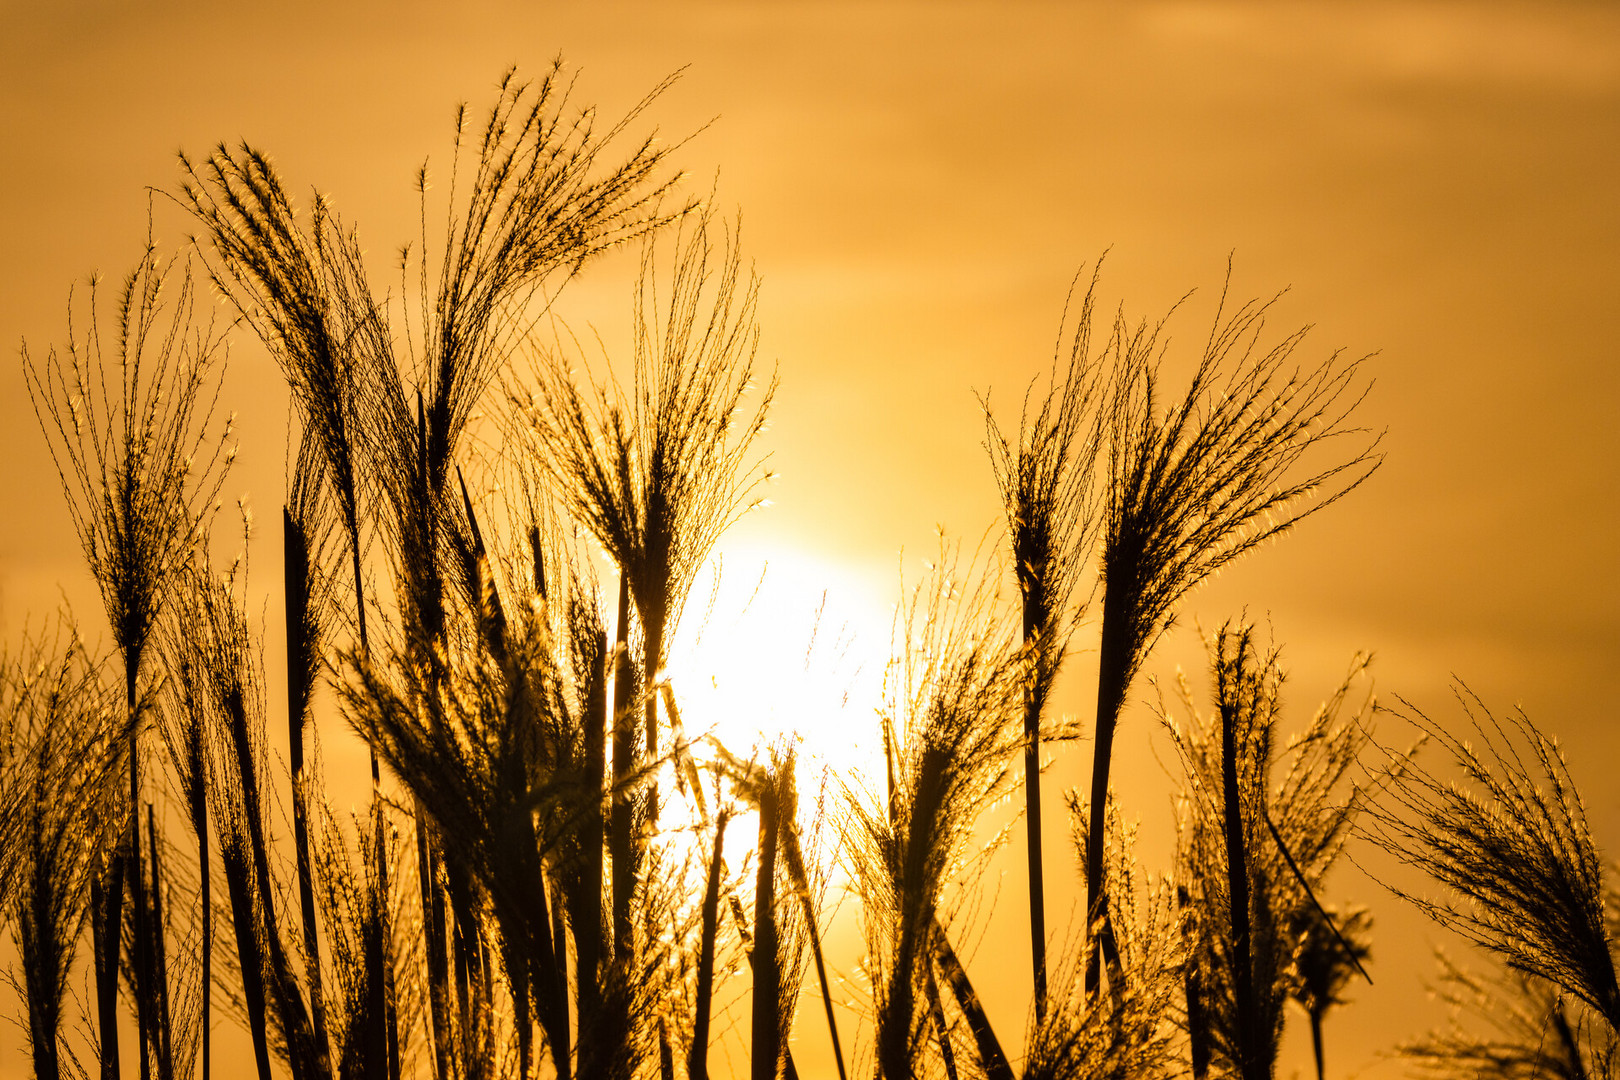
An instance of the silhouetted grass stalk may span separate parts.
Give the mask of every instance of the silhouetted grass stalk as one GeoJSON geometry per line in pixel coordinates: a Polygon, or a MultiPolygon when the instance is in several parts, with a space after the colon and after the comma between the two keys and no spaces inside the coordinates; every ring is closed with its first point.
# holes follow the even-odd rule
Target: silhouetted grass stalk
{"type": "Polygon", "coordinates": [[[27,1009],[26,1033],[35,1077],[56,1080],[78,1064],[62,1049],[62,1010],[77,947],[91,904],[105,849],[117,836],[110,831],[127,733],[110,696],[102,686],[99,666],[91,661],[71,627],[60,624],[51,638],[42,630],[0,661],[0,845],[4,850],[3,918],[11,924],[23,970],[22,989],[27,1009]]]}
{"type": "Polygon", "coordinates": [[[1377,436],[1321,464],[1314,455],[1362,433],[1348,422],[1366,392],[1358,387],[1359,361],[1343,362],[1337,353],[1308,371],[1287,368],[1306,331],[1298,331],[1267,347],[1259,343],[1272,302],[1249,301],[1228,317],[1224,287],[1209,338],[1185,392],[1165,409],[1158,402],[1160,337],[1168,318],[1131,329],[1120,316],[1104,352],[1112,374],[1103,402],[1100,452],[1107,464],[1100,565],[1104,593],[1086,868],[1089,922],[1097,931],[1086,969],[1087,991],[1095,992],[1101,981],[1100,959],[1117,962],[1101,865],[1113,739],[1131,682],[1154,644],[1171,623],[1177,603],[1197,585],[1244,554],[1348,494],[1378,466],[1377,436]]]}
{"type": "MultiPolygon", "coordinates": [[[[1348,678],[1280,753],[1277,746],[1283,676],[1276,651],[1261,651],[1250,628],[1227,625],[1209,641],[1214,715],[1200,719],[1183,684],[1182,693],[1193,724],[1171,728],[1189,778],[1178,850],[1183,900],[1181,922],[1190,973],[1189,1018],[1196,1014],[1200,1026],[1191,1047],[1201,1063],[1214,1062],[1252,1079],[1270,1077],[1281,1040],[1284,1002],[1298,987],[1297,965],[1309,920],[1324,918],[1315,894],[1342,847],[1365,796],[1355,787],[1339,792],[1367,740],[1365,715],[1340,716],[1351,684],[1348,678]],[[1273,780],[1273,767],[1283,760],[1287,767],[1273,780]]],[[[1366,666],[1360,656],[1351,667],[1352,678],[1366,666]]]]}
{"type": "Polygon", "coordinates": [[[1615,946],[1603,864],[1566,761],[1555,740],[1516,710],[1504,718],[1496,715],[1461,684],[1455,691],[1471,733],[1466,737],[1452,733],[1406,702],[1398,712],[1441,749],[1465,782],[1459,784],[1393,754],[1401,768],[1384,798],[1372,806],[1364,833],[1396,857],[1433,878],[1451,895],[1433,899],[1391,887],[1432,919],[1500,958],[1513,969],[1550,983],[1585,1005],[1611,1033],[1620,1031],[1620,982],[1616,975],[1615,946]]]}
{"type": "Polygon", "coordinates": [[[1024,692],[1025,808],[1034,1010],[1037,1024],[1045,1014],[1047,989],[1040,753],[1042,714],[1065,657],[1070,630],[1081,614],[1069,609],[1096,528],[1092,478],[1098,441],[1086,425],[1094,423],[1098,380],[1091,356],[1090,336],[1097,270],[1081,301],[1071,338],[1063,340],[1069,322],[1066,304],[1047,392],[1033,411],[1026,393],[1015,445],[1001,432],[986,404],[987,444],[1004,506],[1014,570],[1022,603],[1022,639],[1030,667],[1024,692]]]}
{"type": "Polygon", "coordinates": [[[161,1037],[151,1010],[161,996],[153,981],[155,928],[148,925],[138,811],[141,804],[141,682],[148,643],[163,602],[165,588],[219,488],[230,456],[223,437],[211,452],[204,445],[218,386],[209,382],[224,343],[210,322],[194,326],[194,289],[188,265],[174,286],[149,237],[139,265],[125,279],[116,302],[116,342],[103,345],[97,283],[90,283],[89,327],[81,332],[70,293],[66,356],[51,348],[41,367],[23,348],[25,382],[58,469],[74,526],[99,589],[123,665],[126,710],[130,718],[127,756],[129,802],[124,851],[109,868],[123,871],[123,882],[109,876],[99,887],[102,930],[97,964],[103,1077],[118,1076],[116,1010],[117,932],[122,891],[128,885],[134,918],[134,990],[144,1078],[161,1037]]]}

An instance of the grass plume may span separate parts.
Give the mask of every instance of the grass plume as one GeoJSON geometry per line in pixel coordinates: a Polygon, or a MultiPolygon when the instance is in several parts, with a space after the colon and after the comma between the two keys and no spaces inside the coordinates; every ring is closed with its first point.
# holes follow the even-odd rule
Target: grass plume
{"type": "Polygon", "coordinates": [[[1086,978],[1094,991],[1100,982],[1099,956],[1111,960],[1112,941],[1101,861],[1112,744],[1128,689],[1153,645],[1169,626],[1178,602],[1197,585],[1247,553],[1349,494],[1378,467],[1377,438],[1351,426],[1351,417],[1364,397],[1359,361],[1343,361],[1337,353],[1309,370],[1290,366],[1306,332],[1301,329],[1268,346],[1261,343],[1272,302],[1249,301],[1228,316],[1224,286],[1212,328],[1192,376],[1180,396],[1161,404],[1159,365],[1167,344],[1160,342],[1168,319],[1131,328],[1120,315],[1105,350],[1111,374],[1105,402],[1100,453],[1106,465],[1100,568],[1104,587],[1091,805],[1093,815],[1087,857],[1090,921],[1100,928],[1086,978]]]}

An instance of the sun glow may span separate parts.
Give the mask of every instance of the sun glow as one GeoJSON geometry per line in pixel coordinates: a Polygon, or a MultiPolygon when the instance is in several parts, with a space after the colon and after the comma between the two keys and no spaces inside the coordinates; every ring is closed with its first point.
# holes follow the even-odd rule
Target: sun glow
{"type": "Polygon", "coordinates": [[[694,742],[713,740],[739,759],[765,758],[769,746],[794,746],[803,784],[823,766],[837,775],[881,775],[881,747],[876,719],[892,616],[878,606],[869,586],[831,563],[800,554],[774,555],[770,559],[734,551],[695,587],[665,673],[678,701],[685,736],[694,742]]]}

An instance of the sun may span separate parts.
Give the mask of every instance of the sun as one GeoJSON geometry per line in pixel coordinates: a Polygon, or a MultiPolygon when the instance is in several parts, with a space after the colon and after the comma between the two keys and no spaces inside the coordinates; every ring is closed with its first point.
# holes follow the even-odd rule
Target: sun
{"type": "Polygon", "coordinates": [[[881,776],[882,755],[876,720],[892,620],[867,582],[831,561],[800,552],[773,553],[769,559],[756,552],[735,549],[710,565],[710,575],[695,586],[664,672],[679,704],[684,735],[695,742],[707,736],[741,759],[764,753],[769,745],[793,744],[803,778],[823,767],[842,777],[855,773],[881,776]]]}

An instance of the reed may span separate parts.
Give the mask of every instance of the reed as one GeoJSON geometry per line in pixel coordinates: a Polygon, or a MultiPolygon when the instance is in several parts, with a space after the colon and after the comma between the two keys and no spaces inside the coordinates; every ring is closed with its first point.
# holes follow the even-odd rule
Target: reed
{"type": "Polygon", "coordinates": [[[1305,1010],[1311,1025],[1313,1054],[1318,1080],[1325,1080],[1325,1064],[1323,1024],[1328,1012],[1348,1002],[1343,994],[1371,957],[1370,933],[1373,920],[1370,911],[1362,906],[1351,907],[1341,912],[1330,905],[1322,910],[1313,905],[1301,913],[1298,923],[1290,930],[1299,942],[1295,958],[1296,978],[1289,995],[1305,1010]]]}
{"type": "Polygon", "coordinates": [[[1074,284],[1064,311],[1047,391],[1035,406],[1027,393],[1014,443],[1001,432],[986,404],[988,449],[1004,506],[1014,570],[1020,590],[1023,644],[1030,664],[1024,697],[1025,809],[1034,1009],[1037,1023],[1044,1016],[1047,996],[1046,937],[1042,825],[1040,738],[1043,713],[1063,663],[1072,631],[1085,611],[1070,608],[1097,526],[1095,488],[1092,479],[1098,449],[1095,420],[1100,378],[1091,356],[1091,328],[1100,263],[1079,303],[1071,333],[1068,306],[1074,302],[1074,284]]]}
{"type": "Polygon", "coordinates": [[[1466,735],[1447,729],[1405,701],[1391,713],[1405,718],[1444,753],[1462,784],[1406,759],[1383,798],[1372,806],[1363,831],[1372,842],[1430,877],[1447,892],[1440,898],[1390,887],[1424,913],[1518,971],[1549,984],[1582,1005],[1611,1033],[1620,1030],[1620,984],[1616,977],[1614,915],[1603,862],[1587,822],[1583,804],[1559,745],[1519,710],[1499,717],[1461,684],[1456,688],[1466,735]]]}
{"type": "MultiPolygon", "coordinates": [[[[1178,1071],[1174,998],[1183,964],[1173,919],[1168,878],[1147,874],[1135,852],[1136,828],[1124,819],[1116,801],[1105,812],[1105,883],[1117,903],[1115,914],[1120,961],[1119,987],[1104,996],[1087,992],[1084,976],[1093,934],[1078,934],[1062,956],[1047,1013],[1030,1034],[1020,1075],[1025,1080],[1054,1080],[1061,1077],[1167,1077],[1178,1071]]],[[[1091,811],[1078,788],[1064,792],[1077,866],[1083,872],[1091,811]]]]}
{"type": "Polygon", "coordinates": [[[897,628],[896,655],[886,679],[886,708],[881,718],[887,762],[887,792],[881,800],[851,793],[843,848],[861,901],[873,998],[877,1069],[888,1080],[913,1077],[926,1059],[927,983],[939,934],[951,927],[942,892],[953,875],[964,870],[967,842],[979,813],[1008,790],[1012,757],[1021,749],[1023,663],[1008,626],[995,618],[994,591],[980,577],[955,578],[956,557],[947,550],[934,577],[911,596],[897,628]]]}
{"type": "Polygon", "coordinates": [[[1345,361],[1336,353],[1312,368],[1292,367],[1304,329],[1263,346],[1266,318],[1276,301],[1248,301],[1228,316],[1225,286],[1209,336],[1184,392],[1163,405],[1158,371],[1166,322],[1127,324],[1121,314],[1105,349],[1110,378],[1103,405],[1100,456],[1105,465],[1100,562],[1103,590],[1095,739],[1090,804],[1093,815],[1087,858],[1089,922],[1099,928],[1086,976],[1093,993],[1101,983],[1101,959],[1113,965],[1115,953],[1101,859],[1113,740],[1130,685],[1153,646],[1172,623],[1177,604],[1196,586],[1236,560],[1349,494],[1379,466],[1378,437],[1353,426],[1351,417],[1365,396],[1358,361],[1345,361]]]}
{"type": "Polygon", "coordinates": [[[6,808],[0,824],[0,843],[7,855],[4,918],[11,926],[23,969],[21,990],[27,1009],[26,1034],[34,1075],[43,1080],[76,1074],[78,1064],[64,1042],[63,1010],[74,960],[91,907],[93,884],[101,877],[107,847],[117,841],[117,810],[127,722],[102,680],[101,665],[89,658],[70,623],[59,622],[54,631],[43,627],[0,661],[0,804],[6,808]]]}
{"type": "Polygon", "coordinates": [[[209,431],[218,394],[217,368],[224,354],[223,333],[196,313],[194,285],[189,263],[175,273],[158,255],[149,233],[140,261],[118,290],[106,342],[99,283],[93,278],[84,305],[68,297],[68,343],[60,353],[54,346],[39,363],[24,344],[21,361],[26,385],[55,462],[77,535],[98,588],[122,663],[128,727],[128,804],[123,851],[107,865],[108,877],[95,888],[101,933],[97,965],[102,1077],[119,1076],[117,1044],[117,928],[127,887],[134,919],[134,987],[143,1077],[149,1073],[160,1035],[151,1007],[160,999],[153,972],[159,948],[147,919],[140,831],[143,680],[148,648],[170,582],[214,501],[232,456],[229,423],[216,440],[209,431]]]}
{"type": "Polygon", "coordinates": [[[1278,747],[1283,675],[1276,650],[1262,650],[1250,627],[1227,624],[1208,640],[1214,713],[1201,717],[1184,682],[1181,688],[1188,724],[1169,723],[1188,777],[1177,852],[1188,962],[1200,999],[1188,1002],[1188,1015],[1197,1013],[1211,1063],[1248,1078],[1271,1077],[1283,1029],[1283,1006],[1298,984],[1298,963],[1310,925],[1322,933],[1341,933],[1317,900],[1324,879],[1349,836],[1366,795],[1348,781],[1368,738],[1368,707],[1343,716],[1346,698],[1367,660],[1357,657],[1346,680],[1287,747],[1278,747]]]}
{"type": "MultiPolygon", "coordinates": [[[[1216,635],[1216,721],[1177,733],[1190,781],[1177,879],[1147,876],[1108,784],[1112,739],[1129,689],[1187,592],[1225,565],[1350,491],[1378,465],[1377,439],[1349,426],[1363,391],[1355,362],[1289,372],[1301,335],[1261,345],[1268,303],[1221,311],[1183,396],[1159,401],[1163,322],[1092,335],[1098,271],[1070,296],[1045,390],[1030,386],[1015,433],[987,413],[987,445],[1005,516],[1011,566],[980,566],[945,544],[937,574],[902,603],[878,726],[886,757],[881,791],[847,786],[801,807],[796,756],[785,742],[742,758],[681,718],[680,676],[665,669],[697,573],[770,475],[757,447],[777,382],[757,378],[759,284],[742,263],[736,228],[676,194],[665,143],[627,138],[647,101],[605,131],[571,103],[572,84],[558,66],[532,84],[507,74],[481,121],[460,110],[447,181],[433,192],[420,172],[421,239],[399,254],[399,289],[379,287],[358,236],[326,198],[295,199],[265,153],[247,144],[183,161],[178,201],[196,224],[209,278],[275,358],[291,390],[297,440],[282,517],[291,838],[281,840],[261,638],[246,608],[245,557],[224,576],[211,569],[206,521],[231,451],[209,437],[223,335],[199,317],[190,273],[168,275],[151,245],[119,295],[116,346],[70,301],[69,348],[23,366],[113,629],[125,683],[119,711],[80,649],[6,670],[0,779],[0,902],[23,948],[36,1072],[58,1076],[63,982],[87,918],[95,954],[102,1075],[117,1076],[118,978],[126,957],[144,1080],[212,1075],[214,1001],[247,1026],[260,1080],[707,1077],[714,1047],[738,1032],[755,1080],[797,1080],[795,1022],[811,961],[840,1080],[867,1063],[883,1079],[1169,1076],[1185,1018],[1195,1074],[1267,1075],[1289,993],[1319,1019],[1343,991],[1344,965],[1318,931],[1349,936],[1315,900],[1360,801],[1329,806],[1362,743],[1332,701],[1272,775],[1279,671],[1241,629],[1216,635]],[[1066,793],[1089,903],[1067,951],[1046,925],[1041,746],[1078,736],[1077,722],[1050,716],[1054,686],[1092,598],[1081,581],[1095,556],[1104,596],[1092,799],[1066,793]],[[1021,1060],[993,1026],[966,948],[985,862],[1017,823],[983,838],[983,814],[1022,787],[1028,849],[1033,1021],[1021,1060]],[[577,343],[534,344],[556,292],[605,250],[641,242],[626,382],[579,362],[577,343]],[[824,938],[830,860],[842,860],[861,908],[870,1046],[841,1038],[824,938]],[[370,755],[371,803],[351,818],[335,813],[319,756],[321,683],[370,755]],[[758,827],[757,851],[733,874],[724,855],[741,814],[758,827]],[[726,1013],[727,979],[747,969],[747,1019],[726,1013]],[[190,836],[170,844],[162,771],[190,836]],[[588,568],[599,547],[617,572],[607,597],[588,568]],[[140,758],[152,720],[167,750],[157,770],[140,758]],[[514,356],[537,347],[534,385],[512,373],[514,356]],[[481,446],[479,418],[492,409],[502,445],[481,446]],[[215,922],[228,919],[236,948],[214,948],[215,922]],[[817,850],[828,821],[839,850],[817,850]],[[1010,569],[1017,598],[996,591],[1010,569]]],[[[1573,836],[1569,799],[1554,793],[1548,819],[1573,836]]],[[[1611,972],[1582,1007],[1619,1000],[1611,972]]]]}

